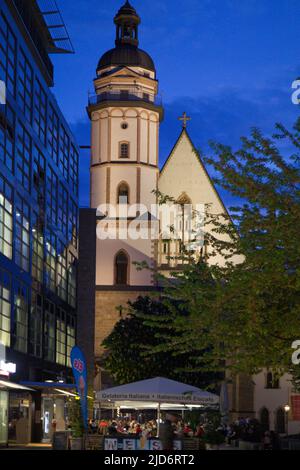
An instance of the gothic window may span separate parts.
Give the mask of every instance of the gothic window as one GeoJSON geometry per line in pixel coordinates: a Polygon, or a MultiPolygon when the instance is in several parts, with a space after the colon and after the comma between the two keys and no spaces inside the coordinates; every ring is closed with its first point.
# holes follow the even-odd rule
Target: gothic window
{"type": "Polygon", "coordinates": [[[262,428],[263,432],[269,431],[270,427],[269,413],[268,409],[264,407],[261,411],[260,414],[260,421],[262,428]]]}
{"type": "Polygon", "coordinates": [[[129,262],[128,257],[124,251],[120,251],[117,255],[116,257],[115,264],[115,269],[116,277],[115,281],[116,285],[122,286],[128,285],[128,270],[129,262]]]}
{"type": "Polygon", "coordinates": [[[118,188],[117,195],[117,203],[120,204],[129,204],[129,188],[127,184],[125,183],[121,183],[118,188]]]}
{"type": "Polygon", "coordinates": [[[276,420],[275,418],[276,424],[276,429],[275,429],[278,434],[283,434],[286,432],[285,427],[285,411],[281,408],[279,408],[276,413],[276,420]]]}
{"type": "Polygon", "coordinates": [[[120,144],[119,157],[122,158],[129,158],[129,143],[127,142],[121,142],[120,144]]]}

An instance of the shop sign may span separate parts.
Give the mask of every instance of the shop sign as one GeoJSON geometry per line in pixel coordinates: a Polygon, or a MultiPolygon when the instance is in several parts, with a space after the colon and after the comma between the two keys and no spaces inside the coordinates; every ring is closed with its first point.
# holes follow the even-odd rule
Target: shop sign
{"type": "MultiPolygon", "coordinates": [[[[162,442],[158,439],[149,439],[140,438],[142,439],[124,438],[107,438],[107,436],[104,440],[104,451],[122,451],[126,450],[137,451],[145,450],[147,451],[151,450],[156,451],[162,450],[162,442]]],[[[182,441],[178,440],[173,440],[173,449],[177,451],[182,451],[182,441]]]]}
{"type": "Polygon", "coordinates": [[[87,379],[87,367],[85,357],[81,349],[76,346],[71,350],[71,360],[73,373],[75,380],[77,388],[78,394],[79,394],[84,426],[87,429],[88,412],[87,397],[87,386],[88,388],[87,379]]]}
{"type": "Polygon", "coordinates": [[[16,372],[16,364],[12,363],[8,363],[3,360],[1,360],[0,363],[0,375],[4,376],[8,376],[11,374],[15,374],[16,372]]]}

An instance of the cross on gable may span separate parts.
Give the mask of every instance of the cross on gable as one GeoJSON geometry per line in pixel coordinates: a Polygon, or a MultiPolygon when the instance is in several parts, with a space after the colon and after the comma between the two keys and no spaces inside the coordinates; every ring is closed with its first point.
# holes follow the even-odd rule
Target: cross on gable
{"type": "Polygon", "coordinates": [[[182,121],[182,127],[185,128],[187,127],[187,122],[192,120],[191,119],[191,118],[187,116],[187,114],[188,113],[184,112],[182,117],[179,117],[179,120],[182,121]]]}

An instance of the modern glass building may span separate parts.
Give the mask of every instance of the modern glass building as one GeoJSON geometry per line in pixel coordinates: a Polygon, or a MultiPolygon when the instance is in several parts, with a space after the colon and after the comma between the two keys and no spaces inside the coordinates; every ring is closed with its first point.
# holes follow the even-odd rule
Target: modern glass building
{"type": "Polygon", "coordinates": [[[75,343],[76,327],[76,304],[78,224],[78,150],[76,143],[51,90],[53,83],[53,67],[49,54],[73,52],[72,47],[60,13],[54,0],[0,0],[0,76],[2,95],[0,107],[0,341],[6,350],[6,359],[2,358],[2,368],[9,363],[16,364],[16,372],[8,377],[7,371],[0,370],[0,444],[7,441],[7,427],[9,422],[10,439],[37,442],[51,437],[51,425],[63,427],[65,420],[65,393],[51,390],[51,382],[71,382],[70,351],[75,343]],[[33,390],[20,389],[11,383],[25,386],[33,390]],[[4,103],[4,83],[6,88],[6,103],[4,103]],[[49,389],[44,385],[49,381],[49,389]]]}

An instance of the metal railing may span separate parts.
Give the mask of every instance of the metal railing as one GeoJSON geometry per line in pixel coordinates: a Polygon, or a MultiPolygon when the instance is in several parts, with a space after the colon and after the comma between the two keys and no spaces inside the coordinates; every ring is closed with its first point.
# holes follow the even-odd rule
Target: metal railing
{"type": "Polygon", "coordinates": [[[131,91],[127,92],[121,91],[109,91],[107,92],[102,92],[98,94],[89,96],[89,105],[96,105],[103,102],[108,101],[139,101],[148,103],[152,104],[156,106],[162,106],[162,100],[161,96],[143,92],[137,91],[131,91]]]}

